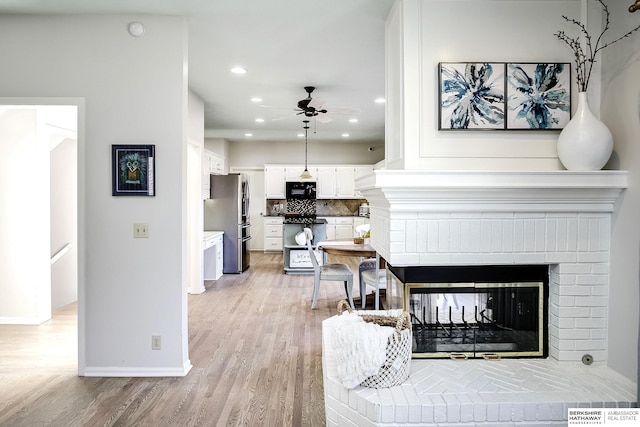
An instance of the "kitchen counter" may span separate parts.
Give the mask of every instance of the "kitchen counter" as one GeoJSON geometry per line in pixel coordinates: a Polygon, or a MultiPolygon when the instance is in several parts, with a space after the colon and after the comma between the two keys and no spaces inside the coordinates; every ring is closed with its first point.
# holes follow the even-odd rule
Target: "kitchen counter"
{"type": "Polygon", "coordinates": [[[222,231],[204,231],[203,239],[205,240],[205,241],[211,238],[220,236],[224,234],[222,231]]]}

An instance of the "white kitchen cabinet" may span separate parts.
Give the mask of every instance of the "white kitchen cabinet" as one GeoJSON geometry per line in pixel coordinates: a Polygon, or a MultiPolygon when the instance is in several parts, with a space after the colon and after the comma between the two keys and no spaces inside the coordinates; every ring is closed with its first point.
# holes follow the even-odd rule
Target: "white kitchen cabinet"
{"type": "Polygon", "coordinates": [[[316,181],[315,172],[312,168],[308,167],[308,171],[312,174],[312,178],[307,179],[303,179],[299,176],[304,172],[304,166],[285,166],[285,181],[316,181]]]}
{"type": "Polygon", "coordinates": [[[210,175],[213,174],[221,175],[226,174],[226,162],[224,157],[208,150],[204,150],[202,156],[202,198],[206,199],[210,198],[210,175]]]}
{"type": "Polygon", "coordinates": [[[319,217],[319,219],[324,219],[326,222],[326,236],[327,240],[334,240],[336,239],[335,235],[336,226],[335,221],[335,217],[319,217]]]}
{"type": "Polygon", "coordinates": [[[317,181],[316,194],[317,199],[350,199],[363,197],[355,190],[355,179],[360,176],[368,174],[373,170],[373,166],[367,165],[350,165],[336,166],[332,165],[320,166],[307,166],[313,178],[306,180],[301,179],[300,175],[304,170],[304,166],[300,165],[275,165],[267,164],[265,167],[265,190],[266,198],[271,199],[282,199],[286,198],[286,194],[285,190],[287,181],[317,181]]]}
{"type": "Polygon", "coordinates": [[[211,153],[210,160],[210,174],[214,174],[221,175],[226,174],[226,161],[224,157],[219,155],[215,153],[211,153]]]}
{"type": "Polygon", "coordinates": [[[283,251],[283,217],[263,217],[264,231],[264,252],[275,251],[283,251]]]}
{"type": "Polygon", "coordinates": [[[330,199],[336,197],[336,167],[317,167],[317,199],[330,199]]]}
{"type": "Polygon", "coordinates": [[[285,166],[265,166],[265,190],[266,198],[277,199],[285,199],[285,166]]]}
{"type": "Polygon", "coordinates": [[[336,167],[336,192],[335,197],[340,198],[355,198],[355,171],[354,167],[336,167]]]}
{"type": "MultiPolygon", "coordinates": [[[[369,174],[373,172],[374,169],[372,165],[367,165],[369,166],[355,166],[354,169],[354,186],[356,180],[361,177],[369,174]]],[[[361,193],[357,190],[355,190],[354,195],[357,198],[364,198],[361,193]]]]}
{"type": "Polygon", "coordinates": [[[354,238],[353,229],[353,217],[335,217],[335,228],[336,226],[335,238],[338,240],[348,240],[354,238]]]}
{"type": "Polygon", "coordinates": [[[203,247],[203,276],[204,280],[217,280],[223,275],[223,232],[215,231],[210,232],[205,232],[203,247]]]}
{"type": "Polygon", "coordinates": [[[353,227],[353,217],[321,217],[327,221],[326,232],[328,240],[348,240],[354,238],[353,227]]]}

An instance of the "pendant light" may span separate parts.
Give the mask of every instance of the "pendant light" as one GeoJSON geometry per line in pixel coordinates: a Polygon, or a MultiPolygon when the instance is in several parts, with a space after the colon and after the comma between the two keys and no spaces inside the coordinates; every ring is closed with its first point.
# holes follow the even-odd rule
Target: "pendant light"
{"type": "Polygon", "coordinates": [[[301,175],[300,176],[301,179],[310,179],[313,177],[312,176],[308,170],[307,166],[308,134],[309,125],[308,127],[309,120],[304,120],[303,123],[304,123],[305,135],[305,168],[301,175]]]}

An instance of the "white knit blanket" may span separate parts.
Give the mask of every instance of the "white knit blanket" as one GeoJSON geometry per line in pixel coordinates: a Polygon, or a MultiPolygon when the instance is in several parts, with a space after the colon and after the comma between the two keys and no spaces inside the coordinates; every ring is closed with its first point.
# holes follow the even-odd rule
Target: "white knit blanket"
{"type": "Polygon", "coordinates": [[[393,334],[395,328],[365,322],[361,316],[355,313],[344,312],[337,317],[334,330],[332,334],[332,345],[335,352],[337,365],[337,375],[342,384],[348,389],[356,387],[367,378],[378,373],[386,358],[386,350],[388,338],[393,334]]]}

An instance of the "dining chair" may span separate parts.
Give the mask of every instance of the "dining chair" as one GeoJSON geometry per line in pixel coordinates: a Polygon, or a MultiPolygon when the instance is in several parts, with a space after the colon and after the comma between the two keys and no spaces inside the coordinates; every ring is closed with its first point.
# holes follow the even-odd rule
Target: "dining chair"
{"type": "Polygon", "coordinates": [[[314,287],[312,304],[311,308],[315,310],[319,293],[320,281],[340,281],[344,282],[345,289],[349,303],[352,309],[355,309],[352,296],[353,280],[353,274],[349,267],[345,264],[339,263],[332,263],[320,265],[316,257],[316,252],[312,246],[311,240],[307,238],[307,246],[314,271],[314,287]]]}
{"type": "Polygon", "coordinates": [[[366,284],[363,278],[363,272],[371,270],[375,270],[376,266],[376,258],[367,258],[359,263],[358,269],[359,281],[360,295],[362,302],[362,308],[365,308],[366,302],[366,284]]]}
{"type": "Polygon", "coordinates": [[[375,258],[366,259],[359,264],[359,281],[360,293],[362,301],[362,308],[365,308],[366,300],[366,287],[370,286],[374,288],[375,310],[379,310],[380,290],[382,289],[386,289],[386,271],[379,268],[380,264],[380,258],[378,254],[375,258]]]}

